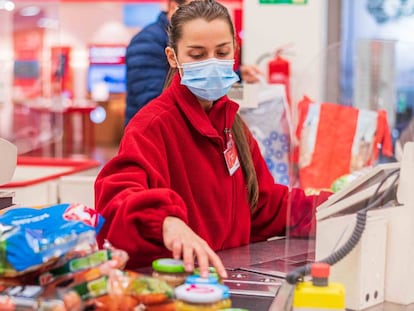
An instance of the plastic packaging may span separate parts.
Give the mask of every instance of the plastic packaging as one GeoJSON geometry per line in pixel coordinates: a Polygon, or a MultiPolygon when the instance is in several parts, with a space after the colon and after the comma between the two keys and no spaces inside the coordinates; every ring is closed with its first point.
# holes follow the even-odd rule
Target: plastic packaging
{"type": "Polygon", "coordinates": [[[231,307],[231,302],[228,291],[228,289],[226,294],[223,285],[220,286],[212,284],[185,284],[177,287],[175,290],[176,302],[175,300],[176,311],[194,311],[198,310],[209,311],[218,310],[231,307]]]}
{"type": "MultiPolygon", "coordinates": [[[[217,278],[219,283],[221,283],[223,282],[221,278],[214,267],[209,267],[208,274],[209,272],[209,277],[213,277],[217,278]]],[[[193,275],[198,276],[200,276],[200,272],[199,268],[195,268],[193,274],[193,275]]]]}
{"type": "Polygon", "coordinates": [[[79,311],[83,310],[84,305],[77,293],[71,290],[59,289],[61,290],[55,292],[54,295],[47,295],[42,287],[38,286],[16,286],[12,287],[6,287],[0,290],[0,310],[5,311],[15,311],[19,310],[30,311],[79,311]]]}
{"type": "Polygon", "coordinates": [[[198,275],[191,275],[187,277],[185,281],[186,284],[212,284],[214,285],[219,284],[219,280],[216,276],[210,275],[208,277],[204,278],[198,275]]]}
{"type": "Polygon", "coordinates": [[[170,258],[162,258],[153,261],[152,265],[153,271],[152,276],[164,280],[168,284],[173,287],[175,287],[185,283],[185,280],[189,273],[185,272],[183,261],[170,258]]]}
{"type": "Polygon", "coordinates": [[[62,257],[73,251],[88,249],[91,247],[96,247],[95,235],[100,229],[103,223],[103,218],[92,209],[80,204],[59,204],[43,208],[36,208],[22,207],[9,210],[0,216],[0,276],[12,276],[31,269],[35,269],[44,264],[62,257]]]}
{"type": "Polygon", "coordinates": [[[38,279],[40,285],[44,285],[59,281],[59,279],[67,277],[72,275],[92,268],[99,267],[102,271],[104,273],[110,269],[121,269],[125,266],[128,256],[125,251],[116,249],[102,249],[104,250],[99,250],[92,253],[85,254],[85,256],[77,257],[67,261],[63,264],[50,269],[41,274],[38,279]]]}
{"type": "Polygon", "coordinates": [[[275,181],[280,184],[288,185],[294,185],[295,181],[292,174],[290,165],[291,149],[293,145],[291,131],[292,126],[289,107],[284,92],[272,91],[273,96],[268,99],[259,102],[258,107],[253,109],[243,109],[240,113],[256,139],[259,145],[260,150],[275,181]]]}
{"type": "Polygon", "coordinates": [[[97,310],[133,310],[136,306],[140,305],[147,310],[155,309],[160,310],[173,310],[174,305],[172,300],[173,294],[173,290],[165,281],[155,278],[141,275],[131,271],[112,270],[107,279],[107,293],[104,295],[95,299],[97,310]]]}

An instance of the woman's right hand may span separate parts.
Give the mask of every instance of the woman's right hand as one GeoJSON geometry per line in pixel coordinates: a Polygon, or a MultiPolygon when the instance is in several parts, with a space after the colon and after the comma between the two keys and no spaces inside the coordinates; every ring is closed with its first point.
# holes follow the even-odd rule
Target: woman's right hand
{"type": "Polygon", "coordinates": [[[171,251],[175,259],[183,259],[185,270],[191,273],[194,269],[194,262],[197,258],[198,268],[199,268],[201,277],[208,277],[209,269],[210,264],[215,267],[216,271],[222,278],[226,278],[227,274],[223,264],[219,257],[209,246],[206,241],[200,237],[186,224],[179,218],[169,216],[165,218],[163,225],[163,235],[164,245],[171,251]]]}

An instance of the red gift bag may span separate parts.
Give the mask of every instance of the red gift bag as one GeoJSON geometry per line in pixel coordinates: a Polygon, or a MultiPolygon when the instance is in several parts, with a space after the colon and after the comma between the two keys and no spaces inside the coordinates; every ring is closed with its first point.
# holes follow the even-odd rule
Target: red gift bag
{"type": "Polygon", "coordinates": [[[296,134],[299,144],[297,152],[297,162],[299,169],[299,176],[301,187],[305,189],[329,189],[334,181],[339,177],[375,163],[378,158],[380,150],[386,156],[393,156],[391,135],[385,110],[372,111],[331,103],[315,103],[305,96],[298,106],[298,123],[296,134]]]}

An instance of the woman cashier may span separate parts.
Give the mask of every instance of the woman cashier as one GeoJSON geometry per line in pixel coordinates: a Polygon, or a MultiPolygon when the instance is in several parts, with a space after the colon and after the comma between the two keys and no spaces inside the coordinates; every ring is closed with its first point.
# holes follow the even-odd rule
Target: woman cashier
{"type": "Polygon", "coordinates": [[[127,251],[130,257],[127,267],[131,269],[143,266],[149,266],[154,259],[164,257],[182,258],[187,271],[192,271],[196,261],[202,276],[208,275],[208,266],[213,265],[222,277],[226,277],[226,272],[220,259],[215,251],[236,247],[286,233],[288,228],[293,235],[305,236],[312,233],[314,226],[314,212],[318,197],[306,197],[301,189],[290,190],[286,187],[275,183],[261,154],[257,143],[237,112],[239,106],[225,95],[238,78],[233,69],[235,50],[235,37],[230,15],[224,6],[213,0],[196,0],[179,8],[172,17],[169,32],[169,46],[166,51],[172,74],[163,93],[139,111],[127,126],[117,155],[104,166],[97,178],[95,186],[96,198],[96,208],[104,217],[106,221],[98,237],[100,244],[106,239],[115,247],[127,251]]]}

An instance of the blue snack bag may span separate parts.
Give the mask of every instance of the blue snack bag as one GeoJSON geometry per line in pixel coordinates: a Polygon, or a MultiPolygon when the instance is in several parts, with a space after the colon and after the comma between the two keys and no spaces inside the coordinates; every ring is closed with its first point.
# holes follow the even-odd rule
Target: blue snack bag
{"type": "Polygon", "coordinates": [[[40,209],[36,208],[24,207],[12,209],[0,216],[0,244],[1,248],[0,269],[0,276],[2,271],[12,269],[18,272],[40,265],[53,258],[59,258],[83,243],[91,244],[95,243],[95,237],[103,225],[104,219],[93,209],[80,204],[66,204],[54,205],[40,209]]]}

